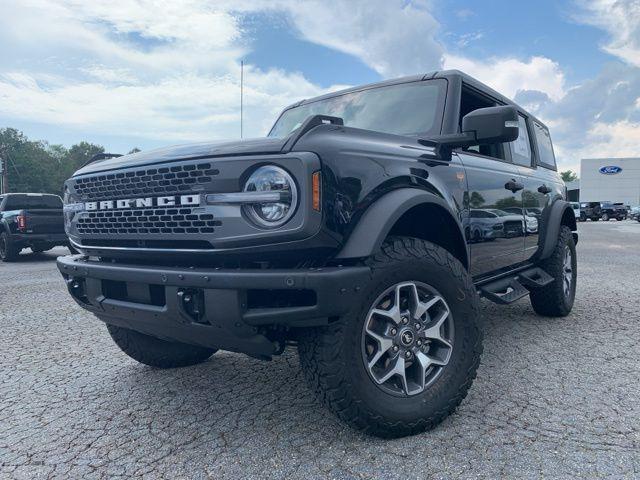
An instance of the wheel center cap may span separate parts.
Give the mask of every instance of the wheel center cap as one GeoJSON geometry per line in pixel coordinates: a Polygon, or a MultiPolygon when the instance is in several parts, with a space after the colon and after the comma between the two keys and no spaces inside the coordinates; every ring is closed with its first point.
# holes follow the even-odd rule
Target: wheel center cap
{"type": "Polygon", "coordinates": [[[401,333],[400,338],[401,342],[404,346],[408,346],[412,344],[414,340],[414,333],[410,330],[406,330],[401,333]]]}

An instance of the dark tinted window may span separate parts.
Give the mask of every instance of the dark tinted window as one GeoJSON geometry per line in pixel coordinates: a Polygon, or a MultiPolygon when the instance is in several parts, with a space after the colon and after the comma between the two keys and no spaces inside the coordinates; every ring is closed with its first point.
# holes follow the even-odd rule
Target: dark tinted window
{"type": "MultiPolygon", "coordinates": [[[[459,130],[461,131],[463,117],[473,111],[482,108],[492,107],[498,105],[494,100],[470,88],[463,86],[461,96],[461,103],[459,119],[459,130]]],[[[464,151],[473,152],[486,156],[495,158],[505,160],[504,144],[485,144],[483,145],[477,145],[463,148],[464,151]]]]}
{"type": "Polygon", "coordinates": [[[5,211],[25,209],[62,209],[62,202],[59,197],[52,195],[8,195],[4,209],[5,211]]]}
{"type": "Polygon", "coordinates": [[[556,169],[556,163],[549,131],[544,127],[534,122],[534,131],[538,146],[539,156],[540,154],[539,163],[546,167],[556,169]]]}
{"type": "Polygon", "coordinates": [[[269,134],[272,137],[285,137],[302,124],[309,116],[319,114],[340,117],[346,126],[400,135],[430,135],[439,134],[446,83],[442,80],[432,80],[394,85],[368,89],[344,94],[338,96],[316,101],[286,110],[277,121],[269,134]]]}
{"type": "Polygon", "coordinates": [[[518,165],[530,167],[532,164],[532,153],[530,140],[527,127],[526,118],[519,114],[519,134],[517,139],[510,143],[513,162],[518,165]]]}

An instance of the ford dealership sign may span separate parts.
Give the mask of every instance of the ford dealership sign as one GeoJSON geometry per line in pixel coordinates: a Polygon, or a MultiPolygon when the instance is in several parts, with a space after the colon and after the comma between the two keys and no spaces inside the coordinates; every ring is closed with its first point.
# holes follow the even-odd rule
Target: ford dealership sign
{"type": "Polygon", "coordinates": [[[622,170],[622,168],[618,166],[602,166],[599,170],[600,173],[606,175],[611,175],[620,173],[622,170]]]}

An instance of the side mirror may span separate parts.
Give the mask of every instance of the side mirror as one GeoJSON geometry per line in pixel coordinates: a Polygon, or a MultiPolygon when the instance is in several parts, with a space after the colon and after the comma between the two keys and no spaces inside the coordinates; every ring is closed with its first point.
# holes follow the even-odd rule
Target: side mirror
{"type": "Polygon", "coordinates": [[[462,124],[462,134],[473,133],[477,145],[510,142],[518,139],[519,129],[519,123],[517,111],[513,106],[499,106],[478,109],[471,112],[463,117],[462,124]]]}
{"type": "Polygon", "coordinates": [[[510,142],[518,139],[519,129],[519,122],[517,110],[512,106],[497,106],[477,109],[464,116],[462,120],[462,134],[443,135],[433,138],[419,140],[423,144],[435,147],[439,157],[449,159],[453,149],[478,145],[510,142]]]}

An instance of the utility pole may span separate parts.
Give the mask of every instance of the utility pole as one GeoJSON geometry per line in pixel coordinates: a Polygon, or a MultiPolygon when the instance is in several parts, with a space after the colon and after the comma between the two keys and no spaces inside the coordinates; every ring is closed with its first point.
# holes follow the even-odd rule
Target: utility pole
{"type": "Polygon", "coordinates": [[[242,140],[243,136],[243,76],[244,62],[245,61],[241,60],[241,64],[240,89],[240,137],[242,140]]]}
{"type": "Polygon", "coordinates": [[[8,150],[6,147],[0,151],[1,155],[0,170],[0,176],[2,180],[1,185],[0,193],[9,193],[9,180],[8,176],[9,164],[8,150]]]}

